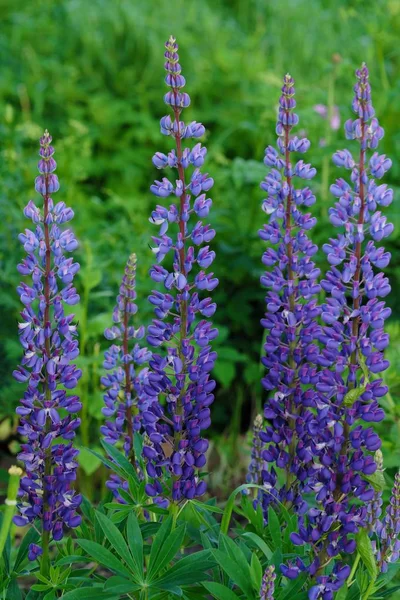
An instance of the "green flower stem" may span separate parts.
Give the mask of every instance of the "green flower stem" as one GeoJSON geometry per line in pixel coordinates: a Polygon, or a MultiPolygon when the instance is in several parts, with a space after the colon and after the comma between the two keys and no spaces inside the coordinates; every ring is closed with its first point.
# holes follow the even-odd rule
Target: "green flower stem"
{"type": "Polygon", "coordinates": [[[7,496],[5,502],[5,510],[4,510],[2,523],[0,531],[0,556],[1,558],[11,526],[16,507],[19,482],[23,472],[18,466],[12,466],[8,471],[10,476],[8,485],[7,496]]]}

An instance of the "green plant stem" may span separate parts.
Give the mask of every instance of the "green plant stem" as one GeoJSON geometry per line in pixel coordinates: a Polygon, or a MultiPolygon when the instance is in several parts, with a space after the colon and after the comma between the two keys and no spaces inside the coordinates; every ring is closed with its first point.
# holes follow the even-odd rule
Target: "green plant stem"
{"type": "Polygon", "coordinates": [[[1,559],[3,552],[11,526],[17,502],[17,496],[20,478],[22,474],[22,470],[19,467],[11,466],[8,472],[10,476],[5,504],[5,509],[3,513],[3,518],[0,533],[0,559],[1,559]]]}
{"type": "Polygon", "coordinates": [[[178,514],[179,512],[179,505],[175,502],[171,502],[169,509],[170,514],[172,517],[172,532],[176,527],[178,514]]]}
{"type": "Polygon", "coordinates": [[[362,597],[362,600],[368,600],[373,590],[375,582],[374,580],[370,580],[372,581],[370,582],[366,592],[362,597]]]}
{"type": "Polygon", "coordinates": [[[352,567],[350,574],[347,580],[347,586],[350,587],[353,582],[353,579],[355,575],[357,568],[361,558],[361,556],[358,552],[357,555],[352,567]]]}
{"type": "MultiPolygon", "coordinates": [[[[43,576],[47,577],[49,570],[49,550],[50,532],[44,529],[45,514],[49,511],[47,480],[51,476],[52,462],[51,446],[45,450],[43,481],[42,479],[43,495],[42,534],[42,546],[43,552],[40,564],[40,571],[43,576]]],[[[45,180],[46,192],[44,198],[44,229],[45,245],[46,249],[45,254],[45,272],[44,295],[45,299],[44,320],[44,326],[51,323],[50,313],[51,299],[50,287],[51,259],[50,237],[48,220],[49,210],[48,175],[46,173],[45,180]]],[[[49,405],[51,405],[51,393],[47,378],[47,371],[45,370],[46,375],[44,376],[43,385],[44,396],[49,405]]],[[[44,350],[48,360],[50,360],[51,354],[51,338],[47,336],[45,342],[45,348],[44,350]]],[[[51,426],[49,417],[46,414],[45,426],[44,426],[46,434],[51,426]]]]}

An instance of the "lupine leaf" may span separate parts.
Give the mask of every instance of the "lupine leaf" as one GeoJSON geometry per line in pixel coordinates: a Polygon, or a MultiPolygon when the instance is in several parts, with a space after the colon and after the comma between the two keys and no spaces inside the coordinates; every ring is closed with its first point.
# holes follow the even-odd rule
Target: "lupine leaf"
{"type": "Polygon", "coordinates": [[[116,593],[122,594],[126,594],[137,591],[142,588],[131,581],[123,577],[117,576],[112,576],[106,580],[104,586],[104,590],[109,591],[116,593]]]}
{"type": "Polygon", "coordinates": [[[361,529],[356,536],[357,549],[366,568],[372,580],[375,581],[377,577],[378,573],[374,553],[372,547],[371,541],[366,530],[365,529],[361,529]]]}
{"type": "Polygon", "coordinates": [[[154,574],[159,573],[171,562],[178,552],[182,544],[185,535],[186,527],[187,526],[183,525],[174,530],[168,537],[167,541],[163,545],[160,550],[158,554],[156,563],[151,572],[149,568],[149,578],[154,574]]]}
{"type": "Polygon", "coordinates": [[[345,583],[335,595],[335,600],[346,600],[348,592],[348,587],[346,583],[345,583]]]}
{"type": "Polygon", "coordinates": [[[130,550],[133,557],[133,562],[134,566],[142,579],[143,577],[143,541],[142,534],[136,515],[131,511],[128,517],[127,526],[127,537],[130,550]]]}
{"type": "Polygon", "coordinates": [[[77,543],[82,547],[87,554],[102,565],[111,570],[118,572],[123,573],[129,577],[131,577],[131,573],[119,559],[108,550],[96,542],[88,540],[80,539],[76,539],[77,543]]]}
{"type": "Polygon", "coordinates": [[[245,532],[242,534],[242,538],[243,537],[250,540],[256,546],[261,550],[268,560],[270,560],[272,556],[272,551],[266,543],[261,537],[256,534],[252,532],[245,532]]]}
{"type": "Polygon", "coordinates": [[[347,407],[351,407],[360,397],[366,390],[366,386],[362,386],[349,390],[346,394],[343,401],[343,405],[347,407]]]}
{"type": "Polygon", "coordinates": [[[229,588],[219,583],[215,582],[203,582],[203,585],[212,596],[214,598],[217,600],[237,600],[238,596],[229,588]]]}
{"type": "Polygon", "coordinates": [[[149,566],[147,574],[148,581],[157,571],[157,566],[158,556],[163,545],[166,541],[170,533],[172,525],[172,517],[168,517],[163,523],[160,528],[152,543],[149,561],[149,566]]]}
{"type": "Polygon", "coordinates": [[[125,456],[125,455],[113,446],[102,440],[101,442],[104,448],[107,453],[124,472],[129,476],[133,478],[135,482],[140,483],[136,472],[129,460],[125,456]]]}
{"type": "Polygon", "coordinates": [[[282,549],[282,541],[281,528],[278,516],[270,505],[268,508],[268,529],[270,533],[275,549],[277,548],[282,549]]]}
{"type": "Polygon", "coordinates": [[[215,566],[215,562],[212,558],[212,553],[207,550],[203,550],[196,553],[184,556],[160,578],[152,583],[152,586],[162,589],[171,589],[171,586],[178,586],[187,585],[193,583],[199,583],[207,579],[208,576],[207,571],[215,566]]]}
{"type": "Polygon", "coordinates": [[[376,472],[371,475],[366,475],[364,474],[361,476],[371,484],[375,491],[381,492],[382,491],[386,488],[386,482],[382,471],[378,470],[376,472]]]}
{"type": "Polygon", "coordinates": [[[260,561],[255,553],[253,553],[251,559],[250,570],[251,576],[253,583],[254,588],[258,591],[261,586],[262,577],[263,573],[262,568],[260,561]]]}
{"type": "Polygon", "coordinates": [[[112,547],[122,559],[127,564],[135,571],[136,564],[133,560],[127,544],[123,536],[119,530],[109,518],[102,513],[96,511],[96,516],[105,535],[112,547]]]}
{"type": "Polygon", "coordinates": [[[218,564],[235,584],[246,594],[246,598],[250,599],[254,596],[251,583],[248,564],[247,572],[238,563],[223,552],[219,550],[212,550],[212,553],[218,564]]]}
{"type": "Polygon", "coordinates": [[[116,600],[120,598],[120,594],[116,594],[111,591],[104,591],[100,588],[91,586],[92,587],[84,587],[75,589],[68,592],[62,595],[63,600],[95,600],[99,599],[110,600],[116,600]]]}

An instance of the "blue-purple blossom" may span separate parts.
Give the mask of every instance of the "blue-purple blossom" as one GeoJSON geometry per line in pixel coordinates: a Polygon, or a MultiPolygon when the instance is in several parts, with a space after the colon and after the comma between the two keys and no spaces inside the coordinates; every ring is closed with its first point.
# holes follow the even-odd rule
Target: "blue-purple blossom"
{"type": "MultiPolygon", "coordinates": [[[[393,230],[378,208],[389,204],[393,195],[386,185],[378,184],[375,179],[389,164],[386,158],[380,159],[374,154],[368,159],[368,151],[376,148],[384,132],[374,117],[367,67],[363,65],[357,72],[353,108],[358,117],[345,123],[346,137],[358,143],[359,153],[356,159],[346,150],[334,154],[334,161],[339,167],[351,170],[350,183],[340,177],[330,189],[338,201],[330,211],[331,223],[342,231],[323,248],[331,267],[321,285],[326,293],[326,302],[322,307],[322,320],[324,324],[317,335],[322,348],[317,360],[320,366],[317,388],[319,395],[316,417],[315,440],[320,464],[309,487],[315,494],[317,505],[299,517],[299,531],[291,536],[295,544],[310,543],[313,548],[313,562],[320,570],[341,553],[351,554],[356,548],[354,536],[361,528],[367,527],[369,520],[367,506],[374,498],[375,491],[367,478],[377,470],[374,454],[381,446],[380,438],[368,424],[383,420],[384,414],[378,400],[387,393],[387,389],[379,375],[389,364],[383,353],[389,341],[384,331],[384,321],[391,313],[382,299],[390,292],[389,280],[379,271],[389,263],[390,254],[377,244],[393,230]]],[[[324,597],[321,590],[319,597],[314,594],[311,598],[324,597]]]]}
{"type": "Polygon", "coordinates": [[[302,160],[293,163],[292,152],[305,153],[311,145],[307,139],[292,136],[292,129],[298,122],[298,117],[292,110],[296,107],[294,81],[290,75],[285,75],[283,84],[276,130],[278,135],[277,149],[271,146],[266,147],[264,162],[270,171],[260,186],[268,195],[261,206],[268,217],[268,222],[258,234],[267,244],[262,260],[267,269],[260,281],[268,290],[266,297],[266,313],[261,322],[266,331],[265,354],[261,360],[267,371],[262,383],[269,394],[264,410],[264,416],[268,422],[266,429],[259,435],[266,446],[262,456],[271,466],[263,471],[263,482],[270,492],[264,495],[264,509],[275,496],[282,501],[295,506],[296,510],[304,510],[304,499],[300,492],[307,478],[313,459],[313,415],[311,411],[316,405],[316,395],[314,387],[317,380],[317,370],[314,364],[317,351],[315,340],[318,326],[316,320],[320,312],[316,298],[320,290],[318,280],[320,272],[312,259],[318,248],[309,238],[307,232],[315,225],[316,219],[309,213],[301,211],[315,204],[315,197],[309,187],[295,188],[295,180],[308,180],[315,176],[316,169],[302,160]],[[285,471],[284,485],[278,486],[276,467],[285,471]]]}
{"type": "Polygon", "coordinates": [[[316,576],[316,584],[311,587],[308,594],[310,600],[333,600],[337,591],[341,588],[350,574],[350,566],[337,563],[329,576],[316,576]]]}
{"type": "MultiPolygon", "coordinates": [[[[105,407],[101,411],[107,419],[101,430],[105,441],[113,446],[120,442],[126,455],[136,467],[133,442],[134,432],[141,428],[138,404],[141,397],[143,382],[147,374],[147,368],[136,371],[135,367],[139,367],[147,363],[151,356],[151,352],[137,342],[145,336],[145,329],[142,325],[135,329],[133,322],[134,316],[137,312],[136,297],[136,270],[137,262],[136,255],[132,254],[128,260],[113,312],[113,327],[105,329],[105,337],[113,343],[105,353],[104,368],[109,372],[100,379],[102,384],[106,389],[104,396],[105,407]]],[[[106,485],[116,494],[119,487],[126,487],[126,482],[121,482],[117,475],[112,474],[106,485]]]]}
{"type": "Polygon", "coordinates": [[[263,575],[261,587],[260,592],[260,600],[274,600],[275,582],[276,576],[275,572],[275,568],[272,564],[266,568],[266,569],[263,575]]]}
{"type": "MultiPolygon", "coordinates": [[[[44,533],[48,537],[51,531],[54,540],[61,540],[65,527],[78,527],[82,518],[76,513],[82,499],[73,489],[77,466],[76,459],[78,452],[71,444],[80,421],[77,415],[82,407],[78,397],[72,393],[82,373],[73,363],[79,352],[74,315],[64,313],[64,304],[73,305],[80,301],[72,282],[80,267],[68,254],[77,248],[78,244],[71,230],[61,227],[73,218],[73,211],[62,202],[54,203],[50,195],[59,189],[58,179],[54,172],[56,165],[51,137],[46,130],[40,141],[39,175],[36,179],[35,188],[42,196],[43,206],[38,206],[31,200],[24,210],[25,216],[33,221],[34,226],[19,236],[27,255],[18,267],[19,274],[31,279],[19,285],[18,292],[24,307],[18,327],[24,354],[21,364],[14,373],[15,378],[28,386],[17,410],[20,420],[18,431],[27,441],[23,443],[18,457],[25,465],[26,475],[21,479],[19,513],[14,519],[17,525],[23,526],[37,519],[41,519],[44,533]]],[[[29,558],[34,559],[41,554],[41,548],[33,544],[29,550],[29,558]]]]}
{"type": "Polygon", "coordinates": [[[200,471],[205,467],[208,442],[202,434],[210,425],[210,410],[215,382],[209,377],[217,355],[210,347],[218,332],[208,320],[216,310],[216,304],[202,292],[211,292],[219,282],[208,270],[216,255],[209,245],[216,232],[201,220],[208,216],[212,203],[207,194],[213,184],[213,179],[200,171],[206,155],[206,148],[196,141],[195,147],[184,147],[182,141],[204,135],[204,126],[195,122],[187,124],[180,120],[182,109],[190,104],[189,96],[181,90],[186,84],[179,65],[178,44],[171,36],[166,45],[165,59],[166,82],[170,89],[164,97],[166,104],[172,108],[172,115],[161,118],[161,132],[174,140],[175,147],[166,155],[159,152],[153,157],[153,164],[159,169],[172,168],[177,173],[170,179],[163,177],[151,186],[152,193],[162,199],[172,196],[172,205],[160,204],[153,210],[150,221],[159,227],[159,234],[153,237],[152,248],[156,261],[149,273],[154,282],[163,284],[163,291],[154,290],[149,297],[156,316],[148,330],[147,341],[152,347],[161,349],[162,353],[154,354],[150,362],[150,372],[143,389],[149,401],[148,409],[142,411],[143,424],[147,435],[143,452],[147,465],[147,473],[151,480],[146,487],[147,494],[163,505],[168,504],[167,497],[178,503],[182,498],[201,496],[206,490],[206,482],[200,478],[200,471]],[[171,476],[171,490],[162,479],[164,468],[171,476]]]}

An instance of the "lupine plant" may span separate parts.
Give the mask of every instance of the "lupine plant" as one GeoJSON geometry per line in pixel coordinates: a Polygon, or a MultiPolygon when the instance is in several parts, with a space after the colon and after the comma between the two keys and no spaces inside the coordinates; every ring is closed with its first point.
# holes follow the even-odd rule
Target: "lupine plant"
{"type": "Polygon", "coordinates": [[[156,316],[148,326],[140,322],[136,302],[136,254],[128,259],[106,339],[112,344],[106,349],[101,382],[104,400],[103,454],[86,449],[104,463],[107,480],[96,508],[75,490],[78,450],[74,437],[79,425],[80,400],[72,393],[82,373],[73,362],[78,355],[77,325],[68,307],[80,300],[72,284],[79,267],[68,254],[78,247],[73,232],[63,226],[74,214],[62,201],[55,205],[51,197],[59,189],[51,137],[46,130],[40,141],[39,174],[35,186],[42,203],[29,202],[24,213],[35,225],[19,237],[27,253],[17,270],[31,280],[17,287],[23,307],[19,329],[24,356],[14,376],[27,387],[18,409],[22,469],[13,467],[0,534],[0,592],[4,598],[84,600],[89,598],[155,600],[174,598],[232,600],[364,600],[395,597],[400,548],[400,474],[396,474],[389,504],[385,495],[386,475],[378,436],[372,425],[385,417],[378,400],[388,392],[380,374],[389,366],[383,353],[389,342],[383,323],[390,313],[382,300],[391,290],[383,271],[391,257],[379,243],[393,231],[380,209],[390,204],[394,193],[379,181],[392,163],[375,151],[384,132],[374,115],[366,65],[358,70],[353,103],[356,119],[345,122],[345,132],[357,154],[345,149],[334,154],[335,167],[350,170],[349,181],[341,178],[330,188],[337,201],[328,214],[339,233],[322,246],[330,266],[324,276],[314,263],[318,248],[310,236],[316,220],[309,210],[318,198],[311,181],[317,171],[300,157],[311,148],[308,139],[294,135],[298,120],[293,77],[285,75],[278,108],[277,145],[266,147],[264,163],[269,170],[261,186],[266,195],[261,205],[267,219],[259,234],[264,245],[262,285],[266,289],[262,362],[265,412],[255,417],[247,479],[222,503],[206,495],[208,442],[203,433],[210,427],[215,384],[211,374],[217,357],[211,343],[218,335],[210,320],[217,306],[208,295],[219,281],[209,269],[216,255],[210,245],[216,233],[204,220],[210,213],[212,178],[200,171],[207,152],[199,141],[187,147],[187,141],[205,135],[204,125],[180,119],[190,102],[181,70],[176,40],[171,36],[165,45],[166,94],[164,100],[172,113],[161,119],[161,132],[174,142],[169,153],[155,152],[153,166],[174,173],[154,182],[150,191],[160,199],[149,220],[160,229],[150,244],[156,261],[148,273],[155,288],[147,299],[156,316]],[[15,525],[28,528],[20,544],[10,545],[10,522],[16,507],[15,525]],[[239,517],[231,528],[233,512],[239,517]]]}
{"type": "MultiPolygon", "coordinates": [[[[103,415],[108,418],[101,429],[105,442],[112,445],[120,443],[127,458],[138,468],[134,447],[134,433],[140,430],[140,414],[138,404],[141,400],[143,384],[147,369],[136,372],[134,367],[145,365],[152,356],[146,347],[141,347],[138,342],[145,336],[145,329],[142,325],[135,329],[132,320],[137,312],[136,297],[136,273],[137,259],[134,253],[128,259],[113,314],[113,327],[105,329],[105,336],[107,340],[115,341],[105,353],[104,369],[111,372],[101,378],[101,382],[105,389],[103,415]],[[132,340],[136,342],[131,348],[132,340]]],[[[111,473],[107,485],[120,498],[117,490],[121,486],[121,481],[117,474],[111,473]]]]}
{"type": "Polygon", "coordinates": [[[51,136],[46,130],[40,141],[38,170],[40,174],[35,181],[35,189],[42,198],[39,206],[30,200],[23,213],[34,223],[33,230],[27,229],[19,237],[28,256],[17,266],[20,274],[31,278],[30,286],[24,282],[17,288],[24,307],[18,327],[24,354],[21,365],[14,373],[15,379],[28,385],[16,413],[20,416],[19,433],[26,439],[17,458],[24,464],[26,474],[21,478],[19,513],[14,519],[17,525],[39,522],[42,544],[30,544],[28,557],[32,560],[41,555],[42,573],[46,574],[49,567],[48,549],[50,537],[60,541],[66,527],[78,527],[82,518],[77,512],[82,497],[73,490],[77,466],[76,457],[78,452],[71,444],[80,422],[77,416],[81,407],[78,396],[69,394],[76,386],[82,372],[71,362],[78,356],[77,328],[73,321],[74,315],[65,313],[65,305],[73,305],[80,301],[72,282],[80,267],[68,254],[76,249],[78,244],[71,230],[61,227],[73,218],[73,211],[61,201],[55,204],[51,197],[59,188],[51,136]]]}
{"type": "Polygon", "coordinates": [[[217,337],[217,331],[208,320],[215,312],[216,306],[210,297],[203,297],[204,292],[212,291],[218,284],[218,279],[206,271],[215,259],[215,253],[209,245],[216,232],[202,221],[208,216],[212,203],[207,194],[213,184],[213,179],[200,171],[208,151],[198,142],[192,147],[184,147],[184,141],[204,136],[204,126],[195,122],[186,124],[181,119],[182,110],[190,105],[189,95],[181,90],[186,86],[179,62],[178,47],[175,38],[170,37],[165,46],[165,82],[170,89],[164,96],[165,103],[171,108],[172,114],[161,118],[161,132],[174,140],[174,148],[166,155],[157,151],[152,160],[157,169],[174,169],[173,182],[165,177],[151,186],[152,193],[159,198],[177,197],[178,201],[167,206],[157,205],[149,220],[160,228],[158,236],[153,237],[153,249],[157,262],[150,271],[151,280],[163,285],[163,291],[154,290],[149,298],[156,316],[148,330],[147,342],[153,347],[163,349],[163,354],[153,353],[147,385],[144,391],[154,399],[142,413],[147,438],[143,452],[147,462],[147,472],[151,479],[146,488],[147,493],[163,506],[167,506],[171,499],[174,503],[204,495],[207,486],[200,474],[206,462],[205,453],[209,445],[201,433],[210,426],[210,406],[214,398],[212,393],[216,383],[209,377],[216,357],[209,343],[217,337]],[[170,488],[163,476],[163,469],[171,475],[170,488]]]}

